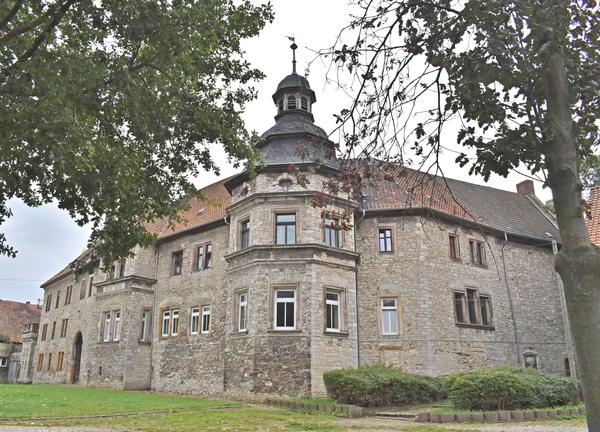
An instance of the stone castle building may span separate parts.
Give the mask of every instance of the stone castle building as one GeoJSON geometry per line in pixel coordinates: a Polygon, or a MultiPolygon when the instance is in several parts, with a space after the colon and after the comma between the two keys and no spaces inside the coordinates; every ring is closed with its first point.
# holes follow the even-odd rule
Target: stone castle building
{"type": "Polygon", "coordinates": [[[379,363],[394,365],[408,372],[438,375],[485,366],[510,364],[530,366],[567,375],[573,366],[568,343],[561,290],[553,266],[553,248],[560,239],[554,219],[534,196],[533,183],[527,180],[517,186],[517,193],[431,176],[399,167],[364,184],[361,200],[322,191],[321,185],[341,172],[334,144],[314,121],[312,112],[316,97],[307,80],[294,72],[282,80],[273,96],[277,111],[274,126],[263,134],[261,150],[265,163],[252,178],[244,172],[202,189],[207,200],[192,199],[180,222],[156,221],[147,227],[159,237],[155,249],[137,248],[128,260],[113,264],[109,271],[78,274],[69,266],[43,284],[45,298],[34,362],[33,381],[39,383],[67,383],[204,394],[246,395],[251,394],[324,394],[323,372],[331,369],[379,363]],[[325,207],[313,206],[315,194],[325,198],[325,207]],[[340,229],[343,214],[347,214],[348,229],[340,229]]]}

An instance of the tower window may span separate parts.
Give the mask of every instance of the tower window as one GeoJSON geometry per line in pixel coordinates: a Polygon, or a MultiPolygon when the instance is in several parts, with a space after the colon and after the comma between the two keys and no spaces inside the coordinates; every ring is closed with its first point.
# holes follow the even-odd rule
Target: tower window
{"type": "Polygon", "coordinates": [[[308,111],[308,102],[306,97],[301,97],[300,102],[300,106],[302,110],[308,111]]]}
{"type": "Polygon", "coordinates": [[[296,97],[294,96],[289,96],[287,102],[287,110],[296,109],[296,97]]]}
{"type": "Polygon", "coordinates": [[[281,113],[283,110],[284,103],[282,98],[278,102],[278,113],[281,113]]]}

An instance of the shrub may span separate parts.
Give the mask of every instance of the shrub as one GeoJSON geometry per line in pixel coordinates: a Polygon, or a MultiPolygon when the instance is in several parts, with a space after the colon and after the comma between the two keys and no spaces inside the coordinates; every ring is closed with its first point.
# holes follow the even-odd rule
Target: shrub
{"type": "Polygon", "coordinates": [[[392,367],[376,366],[369,366],[355,369],[339,369],[324,373],[324,381],[328,394],[338,402],[352,404],[366,407],[381,406],[398,406],[410,404],[436,401],[443,397],[443,386],[440,380],[430,377],[409,374],[392,367]]]}
{"type": "Polygon", "coordinates": [[[581,400],[581,392],[576,381],[558,376],[542,373],[537,370],[505,367],[493,369],[483,369],[471,372],[452,375],[444,379],[444,384],[450,400],[456,408],[465,409],[499,409],[542,408],[576,403],[581,400]]]}

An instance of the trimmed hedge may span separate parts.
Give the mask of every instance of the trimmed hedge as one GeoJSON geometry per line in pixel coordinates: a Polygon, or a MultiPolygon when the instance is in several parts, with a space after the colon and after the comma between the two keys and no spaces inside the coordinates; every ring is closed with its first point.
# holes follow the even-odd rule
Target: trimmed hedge
{"type": "Polygon", "coordinates": [[[581,391],[577,381],[554,375],[542,373],[534,369],[503,367],[504,368],[486,369],[452,375],[444,379],[444,384],[450,400],[455,407],[460,409],[503,410],[526,408],[543,408],[577,403],[582,400],[581,391]]]}
{"type": "Polygon", "coordinates": [[[354,369],[339,369],[324,373],[324,380],[327,392],[333,399],[340,403],[351,404],[366,407],[400,406],[404,405],[437,401],[444,397],[443,383],[435,378],[405,373],[398,369],[392,367],[378,366],[367,366],[354,369]]]}

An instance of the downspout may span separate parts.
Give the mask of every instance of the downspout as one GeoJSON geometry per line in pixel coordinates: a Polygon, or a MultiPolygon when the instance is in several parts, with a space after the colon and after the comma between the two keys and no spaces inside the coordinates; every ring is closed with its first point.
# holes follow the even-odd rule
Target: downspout
{"type": "Polygon", "coordinates": [[[516,319],[515,314],[514,307],[511,290],[509,285],[507,273],[505,255],[505,248],[508,242],[507,232],[504,232],[504,243],[501,249],[501,253],[503,265],[503,270],[509,304],[515,339],[516,344],[517,358],[517,363],[520,367],[522,365],[521,358],[521,354],[522,350],[521,345],[519,339],[516,319]]]}

